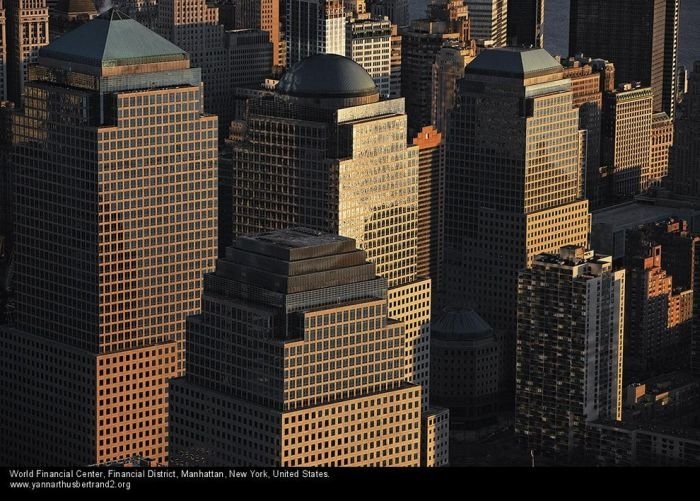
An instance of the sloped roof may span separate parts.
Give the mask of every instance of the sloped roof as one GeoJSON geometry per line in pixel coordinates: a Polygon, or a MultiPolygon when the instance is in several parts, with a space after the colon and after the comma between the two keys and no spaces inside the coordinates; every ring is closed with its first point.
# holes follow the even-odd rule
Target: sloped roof
{"type": "Polygon", "coordinates": [[[442,312],[435,318],[431,324],[431,335],[437,339],[449,341],[460,341],[486,339],[493,336],[493,328],[487,323],[472,309],[448,308],[442,312]]]}
{"type": "Polygon", "coordinates": [[[483,74],[519,78],[530,78],[562,71],[562,66],[545,49],[507,47],[509,48],[497,48],[484,50],[466,67],[465,72],[475,74],[483,74]]]}
{"type": "Polygon", "coordinates": [[[105,12],[91,21],[64,35],[40,50],[39,56],[99,67],[121,66],[189,59],[187,53],[169,41],[114,8],[105,12]]]}

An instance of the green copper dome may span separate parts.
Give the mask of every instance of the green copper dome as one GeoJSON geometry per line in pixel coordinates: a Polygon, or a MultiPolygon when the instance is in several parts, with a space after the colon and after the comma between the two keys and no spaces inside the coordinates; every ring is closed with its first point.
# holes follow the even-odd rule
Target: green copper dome
{"type": "Polygon", "coordinates": [[[358,64],[352,60],[343,56],[332,54],[316,54],[298,62],[289,69],[282,77],[277,88],[280,93],[298,97],[350,98],[367,96],[378,93],[377,87],[368,73],[358,64]]]}

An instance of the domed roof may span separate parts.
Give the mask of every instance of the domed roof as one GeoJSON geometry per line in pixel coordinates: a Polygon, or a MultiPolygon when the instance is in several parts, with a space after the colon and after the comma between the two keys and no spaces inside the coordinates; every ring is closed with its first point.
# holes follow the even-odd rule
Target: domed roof
{"type": "Polygon", "coordinates": [[[486,339],[493,336],[493,328],[487,323],[473,310],[469,309],[451,308],[447,308],[435,318],[431,324],[431,336],[439,339],[453,341],[464,341],[471,340],[486,339]]]}
{"type": "Polygon", "coordinates": [[[282,77],[277,88],[280,93],[300,97],[320,97],[343,98],[362,97],[378,93],[377,87],[368,73],[358,64],[352,60],[343,56],[332,54],[316,54],[298,62],[289,69],[282,77]]]}

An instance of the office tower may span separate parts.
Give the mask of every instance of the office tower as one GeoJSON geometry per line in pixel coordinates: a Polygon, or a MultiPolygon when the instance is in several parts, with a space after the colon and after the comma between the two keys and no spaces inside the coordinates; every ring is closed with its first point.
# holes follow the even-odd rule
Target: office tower
{"type": "Polygon", "coordinates": [[[36,62],[38,50],[49,43],[49,20],[46,0],[6,0],[5,6],[7,21],[7,99],[16,103],[20,102],[24,87],[24,83],[27,79],[29,65],[36,62]]]}
{"type": "Polygon", "coordinates": [[[406,363],[408,380],[421,385],[424,410],[428,410],[429,328],[431,304],[431,280],[416,276],[418,212],[418,147],[406,145],[406,116],[402,99],[380,101],[377,87],[365,70],[350,59],[336,55],[319,54],[298,62],[282,78],[274,94],[251,99],[240,139],[233,143],[233,236],[287,228],[300,225],[353,238],[376,266],[377,274],[388,280],[389,316],[406,323],[406,363]]]}
{"type": "Polygon", "coordinates": [[[268,32],[269,40],[273,47],[273,61],[275,66],[282,66],[283,46],[280,30],[280,0],[223,0],[217,4],[219,11],[219,22],[224,25],[226,30],[257,29],[268,32]]]}
{"type": "Polygon", "coordinates": [[[673,279],[661,265],[662,246],[646,241],[640,241],[631,253],[626,256],[627,266],[626,312],[627,316],[625,335],[625,383],[640,382],[650,377],[674,371],[687,369],[690,361],[689,355],[693,301],[693,289],[675,288],[673,279]]]}
{"type": "Polygon", "coordinates": [[[651,88],[640,87],[630,84],[620,84],[616,90],[605,94],[601,139],[602,163],[608,167],[611,181],[609,201],[624,200],[644,190],[646,182],[649,177],[652,143],[653,92],[651,88]]]}
{"type": "Polygon", "coordinates": [[[600,256],[576,246],[565,246],[556,254],[542,254],[533,259],[532,268],[521,271],[518,282],[518,323],[516,369],[516,407],[515,432],[522,444],[536,453],[564,457],[576,455],[583,448],[586,423],[601,419],[621,420],[622,405],[623,332],[626,317],[624,307],[625,271],[613,271],[611,256],[600,256]]]}
{"type": "Polygon", "coordinates": [[[436,405],[450,409],[450,422],[453,429],[471,430],[494,424],[498,408],[498,396],[501,372],[500,345],[494,330],[473,310],[456,308],[449,308],[435,316],[431,326],[431,398],[436,405]]]}
{"type": "Polygon", "coordinates": [[[405,324],[389,317],[386,279],[376,276],[375,267],[350,238],[298,228],[238,237],[217,265],[217,271],[206,276],[202,314],[189,318],[187,375],[171,382],[171,430],[173,457],[200,458],[194,464],[252,466],[419,466],[420,448],[421,387],[406,381],[403,352],[405,324]]]}
{"type": "Polygon", "coordinates": [[[330,54],[345,55],[346,45],[345,13],[342,0],[286,0],[286,20],[285,34],[287,57],[287,65],[291,66],[301,60],[315,54],[330,54]]]}
{"type": "Polygon", "coordinates": [[[518,272],[529,265],[537,254],[552,252],[567,244],[586,245],[589,229],[588,203],[582,192],[582,173],[579,156],[579,116],[573,105],[573,93],[570,80],[563,77],[563,67],[543,49],[508,48],[484,50],[467,67],[460,88],[457,104],[449,119],[445,150],[445,237],[442,287],[437,292],[440,306],[468,306],[474,309],[495,329],[505,331],[507,336],[503,362],[508,371],[514,364],[518,272]]]}
{"type": "Polygon", "coordinates": [[[507,0],[507,33],[508,45],[543,48],[543,31],[545,8],[545,0],[507,0]]]}
{"type": "Polygon", "coordinates": [[[385,98],[390,96],[391,84],[391,71],[392,49],[391,45],[392,25],[388,18],[374,18],[367,14],[352,17],[348,17],[346,27],[346,56],[362,66],[372,78],[377,86],[381,96],[385,98]]]}
{"type": "Polygon", "coordinates": [[[411,25],[402,31],[403,44],[402,51],[402,91],[406,99],[406,108],[409,119],[409,131],[413,137],[424,126],[432,124],[433,94],[433,66],[436,56],[445,43],[467,42],[470,37],[469,32],[470,20],[463,0],[448,0],[430,4],[427,11],[428,19],[414,20],[411,25]]]}
{"type": "Polygon", "coordinates": [[[649,171],[643,180],[642,187],[642,191],[649,188],[661,186],[662,181],[668,176],[669,168],[669,157],[670,149],[673,144],[674,130],[673,122],[664,111],[660,113],[655,113],[652,117],[651,142],[650,165],[649,171]]]}
{"type": "Polygon", "coordinates": [[[694,199],[700,199],[700,61],[695,61],[693,71],[689,74],[688,85],[688,92],[685,96],[675,123],[675,132],[674,143],[671,149],[670,158],[671,163],[670,168],[671,187],[675,196],[694,199]]]}
{"type": "Polygon", "coordinates": [[[392,23],[400,27],[408,26],[410,21],[409,10],[409,0],[366,0],[366,9],[373,15],[382,17],[385,16],[389,18],[392,23]]]}
{"type": "Polygon", "coordinates": [[[506,0],[466,0],[471,21],[471,33],[472,37],[481,41],[492,41],[495,47],[505,47],[508,43],[508,11],[509,3],[513,3],[506,0]]]}
{"type": "Polygon", "coordinates": [[[65,33],[74,29],[96,17],[98,13],[92,0],[59,0],[53,9],[50,8],[49,25],[50,30],[49,37],[52,42],[65,33]]]}
{"type": "Polygon", "coordinates": [[[604,58],[615,64],[618,82],[640,82],[643,86],[652,88],[654,93],[654,112],[664,111],[673,119],[675,114],[675,107],[678,37],[678,21],[680,0],[572,0],[570,14],[569,51],[570,55],[582,53],[604,58]]]}
{"type": "Polygon", "coordinates": [[[40,50],[38,64],[26,85],[23,109],[13,120],[14,160],[16,167],[16,325],[3,331],[0,343],[2,391],[0,399],[0,460],[1,464],[54,465],[96,464],[141,454],[161,464],[167,462],[167,380],[183,372],[185,317],[199,311],[203,273],[213,270],[217,240],[217,118],[202,112],[202,87],[199,69],[191,68],[187,53],[119,12],[112,9],[40,50]]]}
{"type": "Polygon", "coordinates": [[[7,19],[5,13],[6,12],[2,1],[0,1],[0,102],[7,100],[7,65],[8,61],[7,44],[7,25],[6,23],[7,19]]]}
{"type": "Polygon", "coordinates": [[[190,56],[193,65],[202,69],[202,79],[206,89],[204,105],[206,111],[219,116],[219,134],[222,138],[227,136],[228,127],[235,116],[232,104],[234,88],[261,85],[266,77],[271,74],[273,63],[274,45],[267,40],[255,34],[255,30],[227,30],[219,23],[218,8],[209,6],[205,0],[160,0],[158,6],[158,19],[159,33],[173,43],[187,51],[190,56]],[[241,61],[247,61],[244,67],[240,66],[241,61]]]}
{"type": "Polygon", "coordinates": [[[605,188],[601,168],[601,130],[603,95],[603,83],[601,68],[605,63],[597,61],[588,61],[582,58],[570,58],[561,62],[564,67],[564,76],[571,79],[573,94],[573,104],[579,111],[579,128],[586,131],[585,166],[584,170],[585,180],[585,193],[591,208],[598,208],[607,198],[607,192],[605,188]]]}
{"type": "Polygon", "coordinates": [[[474,43],[454,42],[446,42],[438,52],[433,63],[432,84],[432,109],[431,120],[437,130],[445,132],[447,128],[447,117],[456,104],[458,82],[464,75],[465,67],[476,57],[476,47],[474,43]]]}
{"type": "Polygon", "coordinates": [[[389,97],[393,99],[401,97],[401,73],[402,51],[402,38],[398,31],[398,27],[396,24],[392,24],[390,41],[391,49],[390,72],[390,88],[389,97]]]}
{"type": "Polygon", "coordinates": [[[417,272],[417,276],[430,277],[434,283],[440,282],[439,271],[442,259],[443,226],[442,222],[444,191],[444,166],[442,160],[442,135],[433,126],[426,126],[413,139],[413,145],[419,147],[418,183],[417,272]]]}

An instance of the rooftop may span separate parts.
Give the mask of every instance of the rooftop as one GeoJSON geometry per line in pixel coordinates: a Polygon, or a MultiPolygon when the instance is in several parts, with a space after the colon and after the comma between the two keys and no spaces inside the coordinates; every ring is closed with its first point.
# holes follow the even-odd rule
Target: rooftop
{"type": "Polygon", "coordinates": [[[186,52],[116,9],[112,8],[85,24],[67,33],[39,51],[40,57],[101,68],[185,60],[189,58],[186,52]]]}
{"type": "Polygon", "coordinates": [[[355,240],[335,234],[322,232],[306,228],[298,227],[257,234],[239,236],[233,243],[233,247],[263,255],[293,261],[317,257],[333,255],[346,252],[353,252],[357,250],[355,240]]]}
{"type": "Polygon", "coordinates": [[[364,68],[352,60],[343,56],[332,54],[316,54],[298,62],[289,69],[282,77],[277,88],[279,93],[300,97],[318,97],[341,98],[363,97],[378,93],[376,85],[364,68]]]}
{"type": "Polygon", "coordinates": [[[493,328],[485,321],[472,309],[452,308],[447,308],[434,319],[431,325],[431,335],[438,339],[450,341],[466,341],[482,339],[486,339],[493,336],[493,328]]]}
{"type": "Polygon", "coordinates": [[[523,79],[562,72],[562,65],[544,49],[516,47],[485,49],[467,66],[465,72],[473,74],[481,74],[523,79]]]}

